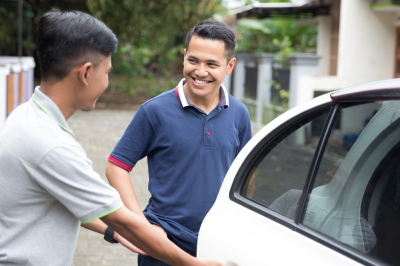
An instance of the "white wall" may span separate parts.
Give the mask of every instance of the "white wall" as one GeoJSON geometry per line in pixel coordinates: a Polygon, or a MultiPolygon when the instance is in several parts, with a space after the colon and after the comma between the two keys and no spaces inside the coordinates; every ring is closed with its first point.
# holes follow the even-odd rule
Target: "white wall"
{"type": "Polygon", "coordinates": [[[0,67],[0,131],[6,119],[7,113],[7,109],[6,111],[7,105],[7,75],[9,75],[10,71],[9,67],[0,67]]]}
{"type": "Polygon", "coordinates": [[[393,78],[394,70],[395,40],[395,13],[385,13],[375,12],[370,9],[371,1],[361,0],[341,0],[341,7],[340,33],[339,42],[338,76],[343,79],[343,84],[345,87],[358,84],[385,79],[393,78]]]}
{"type": "Polygon", "coordinates": [[[304,92],[303,93],[302,87],[305,87],[300,82],[300,78],[303,76],[313,76],[317,75],[318,71],[318,62],[320,58],[319,56],[306,54],[297,54],[290,57],[291,68],[290,68],[289,103],[289,108],[292,108],[300,104],[299,100],[302,96],[304,92]]]}
{"type": "Polygon", "coordinates": [[[396,34],[396,18],[397,14],[390,12],[375,12],[370,9],[370,1],[362,0],[342,0],[340,7],[339,56],[338,54],[338,72],[337,76],[303,76],[299,77],[297,88],[298,92],[296,102],[300,104],[312,98],[315,91],[324,91],[328,92],[354,85],[385,79],[393,78],[394,74],[394,69],[396,34]]]}

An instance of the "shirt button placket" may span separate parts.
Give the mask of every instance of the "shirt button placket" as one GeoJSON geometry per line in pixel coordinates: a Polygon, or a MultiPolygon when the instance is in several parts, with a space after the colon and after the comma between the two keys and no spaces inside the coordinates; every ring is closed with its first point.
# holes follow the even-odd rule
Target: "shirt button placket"
{"type": "Polygon", "coordinates": [[[213,144],[212,126],[212,123],[209,123],[208,118],[205,122],[204,130],[205,142],[205,147],[210,148],[212,148],[213,144]]]}

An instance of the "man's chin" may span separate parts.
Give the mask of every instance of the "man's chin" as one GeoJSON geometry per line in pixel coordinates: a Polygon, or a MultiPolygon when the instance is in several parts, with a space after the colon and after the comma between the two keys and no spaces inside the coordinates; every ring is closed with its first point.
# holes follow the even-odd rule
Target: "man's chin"
{"type": "Polygon", "coordinates": [[[86,112],[90,111],[94,109],[95,109],[95,102],[91,107],[85,106],[86,107],[77,108],[80,110],[86,112]]]}

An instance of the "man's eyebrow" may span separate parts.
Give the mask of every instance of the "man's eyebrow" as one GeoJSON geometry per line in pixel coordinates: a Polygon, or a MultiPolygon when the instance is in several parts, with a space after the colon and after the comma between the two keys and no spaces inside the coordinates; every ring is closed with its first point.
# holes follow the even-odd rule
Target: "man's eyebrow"
{"type": "Polygon", "coordinates": [[[207,62],[219,64],[221,64],[219,61],[215,60],[207,60],[207,62]]]}
{"type": "MultiPolygon", "coordinates": [[[[215,60],[206,60],[206,62],[213,63],[221,64],[219,61],[215,60]]],[[[197,60],[198,61],[200,60],[194,56],[190,55],[189,57],[188,55],[188,58],[197,60]]]]}
{"type": "Polygon", "coordinates": [[[187,56],[191,59],[200,60],[194,56],[190,55],[191,56],[187,56]]]}

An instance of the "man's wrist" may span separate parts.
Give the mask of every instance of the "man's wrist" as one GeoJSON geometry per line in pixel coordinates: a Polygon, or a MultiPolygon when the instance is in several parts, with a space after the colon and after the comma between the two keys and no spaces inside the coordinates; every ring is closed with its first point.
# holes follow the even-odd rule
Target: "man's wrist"
{"type": "Polygon", "coordinates": [[[107,242],[115,244],[116,243],[120,243],[114,239],[115,232],[110,227],[106,227],[108,228],[105,231],[104,238],[107,242]]]}

